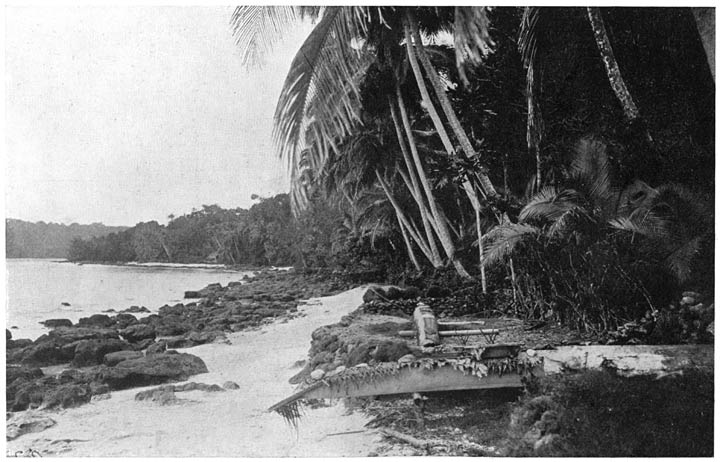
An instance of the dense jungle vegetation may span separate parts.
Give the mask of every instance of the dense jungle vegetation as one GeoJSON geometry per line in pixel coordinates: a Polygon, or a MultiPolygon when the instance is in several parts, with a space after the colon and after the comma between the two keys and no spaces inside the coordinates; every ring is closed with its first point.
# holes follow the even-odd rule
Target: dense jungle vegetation
{"type": "Polygon", "coordinates": [[[714,246],[714,51],[706,33],[709,19],[700,9],[680,8],[411,7],[238,7],[230,21],[247,65],[261,61],[281,36],[284,24],[307,17],[317,23],[293,62],[276,109],[275,131],[278,153],[289,161],[292,188],[289,194],[261,200],[248,210],[225,210],[213,205],[171,220],[165,228],[152,221],[106,237],[72,243],[72,260],[157,260],[191,262],[212,260],[224,263],[381,270],[391,281],[435,277],[463,285],[474,284],[483,297],[508,296],[513,313],[530,318],[555,320],[580,329],[606,332],[632,323],[641,330],[645,321],[674,323],[685,331],[690,320],[678,321],[677,301],[686,290],[700,292],[706,301],[713,298],[714,246]]]}

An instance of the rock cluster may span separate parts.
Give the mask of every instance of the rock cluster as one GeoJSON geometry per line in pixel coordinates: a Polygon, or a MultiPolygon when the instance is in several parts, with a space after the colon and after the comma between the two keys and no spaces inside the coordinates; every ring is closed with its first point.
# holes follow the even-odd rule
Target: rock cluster
{"type": "Polygon", "coordinates": [[[190,295],[200,300],[188,304],[164,305],[156,313],[137,318],[135,314],[148,313],[147,308],[134,306],[115,314],[111,310],[80,319],[75,325],[69,319],[49,319],[43,324],[53,330],[33,341],[26,339],[12,339],[12,334],[6,330],[7,410],[18,411],[33,407],[69,407],[85,403],[112,390],[186,380],[192,375],[208,371],[201,358],[186,353],[178,354],[174,348],[187,348],[207,343],[229,342],[225,333],[253,328],[269,320],[297,315],[297,303],[302,299],[328,295],[347,289],[350,284],[322,273],[301,273],[293,271],[264,271],[244,283],[212,284],[190,295]],[[71,368],[57,376],[45,376],[39,367],[67,365],[71,368]]]}

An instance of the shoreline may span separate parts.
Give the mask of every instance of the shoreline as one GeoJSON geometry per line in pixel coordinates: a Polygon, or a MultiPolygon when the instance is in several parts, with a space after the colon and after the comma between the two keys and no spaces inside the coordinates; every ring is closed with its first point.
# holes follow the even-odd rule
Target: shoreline
{"type": "Polygon", "coordinates": [[[190,381],[214,384],[229,380],[240,384],[240,389],[217,393],[195,391],[179,394],[179,403],[167,406],[133,400],[136,393],[153,387],[134,388],[115,392],[108,399],[56,412],[40,411],[22,411],[49,416],[57,421],[56,425],[42,432],[25,434],[7,443],[8,454],[32,449],[48,455],[69,456],[197,456],[255,457],[368,456],[378,444],[380,436],[374,431],[363,427],[370,418],[358,412],[349,414],[342,403],[314,410],[305,416],[297,429],[290,428],[279,415],[265,412],[270,405],[292,393],[293,387],[287,380],[300,369],[295,364],[306,359],[311,334],[317,327],[335,322],[358,307],[362,302],[363,286],[328,297],[313,298],[298,307],[299,315],[291,321],[279,320],[250,331],[235,332],[227,335],[230,345],[211,343],[177,351],[197,355],[206,362],[209,372],[193,376],[190,381]],[[223,422],[223,427],[217,427],[216,422],[223,422]],[[344,435],[330,434],[352,432],[344,435]]]}

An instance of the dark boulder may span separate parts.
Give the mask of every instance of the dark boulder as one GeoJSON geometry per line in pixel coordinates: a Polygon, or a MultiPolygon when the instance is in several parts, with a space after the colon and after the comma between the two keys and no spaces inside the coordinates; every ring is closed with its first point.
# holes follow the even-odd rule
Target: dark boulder
{"type": "Polygon", "coordinates": [[[49,341],[47,342],[35,343],[25,348],[13,350],[8,358],[8,362],[13,363],[20,363],[28,365],[41,366],[45,366],[62,364],[71,360],[73,356],[69,356],[61,350],[61,344],[49,341]]]}
{"type": "Polygon", "coordinates": [[[15,340],[8,340],[6,343],[6,349],[9,350],[13,350],[23,348],[25,348],[33,344],[33,341],[29,339],[17,339],[15,340]]]}
{"type": "Polygon", "coordinates": [[[115,321],[107,315],[103,314],[94,314],[89,317],[85,318],[81,318],[78,322],[78,327],[111,327],[115,325],[115,321]]]}
{"type": "Polygon", "coordinates": [[[178,400],[176,396],[174,388],[172,385],[167,385],[156,388],[140,392],[135,395],[135,400],[140,401],[152,401],[162,405],[175,404],[178,400]]]}
{"type": "Polygon", "coordinates": [[[67,343],[80,340],[99,339],[108,339],[113,338],[118,339],[119,335],[117,331],[113,329],[100,328],[94,327],[60,327],[51,331],[45,336],[41,336],[35,343],[39,342],[41,338],[48,336],[50,338],[67,343]]]}
{"type": "Polygon", "coordinates": [[[114,367],[104,370],[101,374],[101,380],[108,384],[113,390],[158,384],[170,381],[181,381],[186,380],[193,375],[208,372],[206,365],[199,357],[188,354],[171,354],[165,353],[151,355],[136,359],[122,361],[114,367]]]}
{"type": "Polygon", "coordinates": [[[119,332],[127,341],[133,343],[138,342],[142,340],[149,339],[154,339],[156,335],[156,330],[152,325],[144,324],[136,324],[123,329],[119,332]]]}
{"type": "Polygon", "coordinates": [[[73,323],[70,319],[61,318],[59,319],[48,319],[39,323],[49,328],[66,327],[72,327],[73,323]]]}
{"type": "Polygon", "coordinates": [[[154,343],[148,347],[146,351],[146,355],[159,354],[164,353],[167,349],[167,343],[164,339],[154,343]]]}
{"type": "Polygon", "coordinates": [[[196,343],[182,335],[170,337],[163,339],[165,343],[167,348],[173,348],[171,349],[180,348],[188,348],[192,347],[196,345],[196,343]]]}
{"type": "Polygon", "coordinates": [[[6,331],[6,342],[12,340],[12,334],[7,328],[6,331]]]}
{"type": "Polygon", "coordinates": [[[117,339],[97,339],[95,340],[84,340],[79,342],[75,349],[75,354],[72,361],[72,365],[76,367],[81,367],[102,364],[104,358],[106,354],[122,350],[128,350],[132,348],[127,342],[117,339]]]}
{"type": "Polygon", "coordinates": [[[204,344],[209,343],[229,343],[229,342],[224,332],[220,331],[204,331],[200,332],[194,331],[186,335],[186,338],[191,341],[196,345],[204,344]]]}
{"type": "Polygon", "coordinates": [[[156,325],[160,323],[161,319],[159,315],[157,314],[151,314],[147,316],[142,318],[138,318],[138,323],[143,324],[156,325]]]}
{"type": "Polygon", "coordinates": [[[44,375],[40,368],[24,366],[25,365],[6,365],[6,385],[10,385],[18,379],[31,380],[43,377],[44,375]]]}
{"type": "Polygon", "coordinates": [[[138,351],[142,351],[146,349],[155,343],[155,340],[152,338],[148,338],[150,339],[145,339],[135,343],[130,344],[132,345],[133,350],[138,351]]]}
{"type": "Polygon", "coordinates": [[[201,298],[202,296],[200,292],[198,291],[185,291],[184,294],[184,298],[188,299],[201,298]]]}
{"type": "Polygon", "coordinates": [[[44,406],[47,408],[63,408],[75,407],[89,402],[92,395],[89,385],[82,384],[64,384],[48,392],[43,399],[44,406]]]}
{"type": "Polygon", "coordinates": [[[120,312],[123,313],[149,313],[150,311],[149,309],[143,306],[140,307],[136,306],[132,306],[120,312]]]}
{"type": "Polygon", "coordinates": [[[120,329],[124,329],[131,325],[135,324],[139,321],[137,319],[134,315],[127,313],[120,313],[115,316],[111,319],[114,319],[116,323],[115,328],[120,329]]]}
{"type": "Polygon", "coordinates": [[[126,350],[109,353],[104,356],[103,363],[108,366],[112,367],[123,361],[128,360],[142,358],[143,354],[138,351],[126,350]]]}

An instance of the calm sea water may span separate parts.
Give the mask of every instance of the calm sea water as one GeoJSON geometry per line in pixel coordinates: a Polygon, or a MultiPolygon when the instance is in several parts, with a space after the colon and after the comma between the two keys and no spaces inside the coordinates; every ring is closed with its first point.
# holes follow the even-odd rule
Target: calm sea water
{"type": "Polygon", "coordinates": [[[42,259],[7,259],[6,264],[7,275],[6,324],[15,338],[36,338],[48,331],[38,322],[51,318],[67,318],[74,322],[82,318],[111,308],[119,311],[134,305],[147,307],[151,312],[156,312],[161,305],[182,302],[184,291],[200,289],[211,283],[220,283],[225,285],[229,282],[240,280],[247,272],[230,271],[220,268],[152,267],[138,266],[81,265],[42,259]]]}

